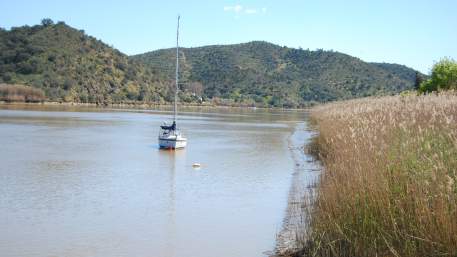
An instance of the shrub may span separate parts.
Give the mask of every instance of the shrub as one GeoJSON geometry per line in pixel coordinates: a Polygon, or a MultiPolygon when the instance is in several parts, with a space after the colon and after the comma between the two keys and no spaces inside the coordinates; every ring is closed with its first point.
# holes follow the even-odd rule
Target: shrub
{"type": "Polygon", "coordinates": [[[457,62],[448,58],[444,58],[434,65],[432,69],[431,78],[421,83],[419,90],[421,92],[428,92],[446,90],[451,90],[449,89],[457,90],[457,62]]]}

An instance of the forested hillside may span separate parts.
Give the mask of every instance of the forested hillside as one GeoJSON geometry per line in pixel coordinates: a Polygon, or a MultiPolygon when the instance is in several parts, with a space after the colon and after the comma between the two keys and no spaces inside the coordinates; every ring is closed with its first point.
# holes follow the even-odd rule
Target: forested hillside
{"type": "MultiPolygon", "coordinates": [[[[216,104],[255,106],[298,107],[314,102],[321,102],[375,95],[394,94],[413,87],[416,71],[403,65],[380,63],[368,63],[354,57],[337,52],[318,50],[314,51],[284,47],[265,42],[256,41],[242,44],[183,48],[180,52],[181,101],[188,103],[192,102],[211,101],[216,104]]],[[[0,29],[0,83],[9,84],[22,84],[43,90],[47,101],[86,102],[105,104],[131,102],[164,103],[172,101],[175,63],[175,49],[164,49],[130,57],[107,45],[101,41],[67,25],[63,22],[55,23],[45,18],[40,25],[15,27],[10,30],[0,29]]]]}
{"type": "MultiPolygon", "coordinates": [[[[292,107],[299,106],[311,101],[321,102],[375,95],[382,95],[393,94],[413,88],[415,77],[415,70],[402,65],[382,63],[368,63],[354,57],[337,52],[318,50],[314,51],[277,46],[271,43],[255,41],[248,43],[232,45],[221,45],[182,49],[180,58],[183,72],[181,75],[186,83],[182,84],[185,91],[187,85],[201,84],[203,95],[209,98],[218,97],[244,103],[292,107]]],[[[173,78],[173,58],[175,58],[174,49],[165,49],[134,56],[132,58],[140,61],[152,68],[160,69],[166,73],[169,78],[173,78]]]]}
{"type": "Polygon", "coordinates": [[[24,84],[38,88],[44,91],[48,100],[57,101],[105,103],[132,101],[153,101],[162,102],[170,100],[169,86],[165,80],[161,80],[160,74],[155,73],[153,69],[147,69],[142,65],[128,58],[128,56],[92,37],[87,35],[81,30],[77,30],[61,22],[54,24],[50,19],[44,19],[41,25],[16,27],[9,30],[0,29],[0,82],[11,84],[24,84]]]}

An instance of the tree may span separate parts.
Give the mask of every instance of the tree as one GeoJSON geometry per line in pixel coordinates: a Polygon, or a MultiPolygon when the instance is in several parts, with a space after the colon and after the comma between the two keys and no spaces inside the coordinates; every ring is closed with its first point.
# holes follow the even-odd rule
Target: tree
{"type": "Polygon", "coordinates": [[[457,62],[452,59],[448,58],[444,58],[434,65],[432,69],[431,78],[421,83],[419,90],[421,92],[441,91],[442,90],[457,89],[457,62]]]}
{"type": "Polygon", "coordinates": [[[52,19],[48,18],[45,18],[41,20],[41,24],[46,27],[49,26],[53,25],[54,23],[52,19]]]}
{"type": "Polygon", "coordinates": [[[189,91],[191,93],[195,95],[201,96],[203,92],[203,87],[202,83],[198,82],[192,82],[188,84],[186,84],[186,86],[185,91],[189,91]]]}

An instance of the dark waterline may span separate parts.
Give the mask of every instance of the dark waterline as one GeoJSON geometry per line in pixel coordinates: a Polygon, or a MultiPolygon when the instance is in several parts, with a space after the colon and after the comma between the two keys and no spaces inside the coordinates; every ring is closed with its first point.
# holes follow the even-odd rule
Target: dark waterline
{"type": "Polygon", "coordinates": [[[262,252],[272,250],[275,244],[275,236],[281,229],[294,165],[288,146],[288,140],[297,125],[306,119],[306,113],[297,111],[235,110],[187,109],[178,121],[189,140],[187,149],[174,152],[157,149],[158,126],[170,117],[168,110],[153,111],[80,109],[10,110],[0,111],[0,251],[3,256],[234,256],[262,256],[262,252]],[[195,161],[203,166],[198,170],[191,168],[195,161]]]}

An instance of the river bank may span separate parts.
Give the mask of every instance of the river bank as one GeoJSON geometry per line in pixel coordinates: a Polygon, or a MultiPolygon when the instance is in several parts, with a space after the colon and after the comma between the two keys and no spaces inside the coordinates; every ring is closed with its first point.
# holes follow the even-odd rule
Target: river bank
{"type": "MultiPolygon", "coordinates": [[[[297,238],[303,239],[301,249],[287,253],[296,256],[457,256],[457,172],[457,95],[451,92],[442,94],[397,96],[376,98],[369,98],[331,103],[313,108],[310,112],[310,118],[319,133],[312,142],[312,149],[326,170],[321,174],[311,212],[306,208],[302,208],[301,216],[305,218],[306,229],[297,230],[297,238]]],[[[307,190],[302,190],[300,194],[306,196],[307,190]]]]}
{"type": "Polygon", "coordinates": [[[291,155],[294,162],[294,168],[291,186],[289,192],[287,208],[284,215],[283,226],[281,230],[277,235],[277,242],[275,252],[275,256],[287,256],[299,251],[304,247],[303,242],[307,241],[307,235],[310,221],[308,217],[307,213],[313,202],[316,187],[321,170],[320,163],[311,155],[305,151],[306,145],[308,145],[317,133],[309,127],[308,123],[301,123],[296,126],[294,131],[288,139],[288,144],[291,155]]]}
{"type": "MultiPolygon", "coordinates": [[[[0,105],[6,106],[31,107],[56,107],[69,108],[73,107],[96,108],[106,108],[111,109],[115,108],[124,109],[169,109],[173,108],[173,104],[169,103],[165,104],[153,103],[131,103],[109,104],[84,103],[74,102],[54,102],[50,101],[36,102],[14,102],[0,101],[0,105]]],[[[215,104],[208,102],[203,103],[194,103],[178,104],[178,108],[191,108],[214,109],[224,109],[247,110],[276,110],[299,111],[308,110],[310,107],[300,108],[290,108],[268,107],[245,106],[241,105],[240,106],[230,105],[221,105],[215,104]]]]}

